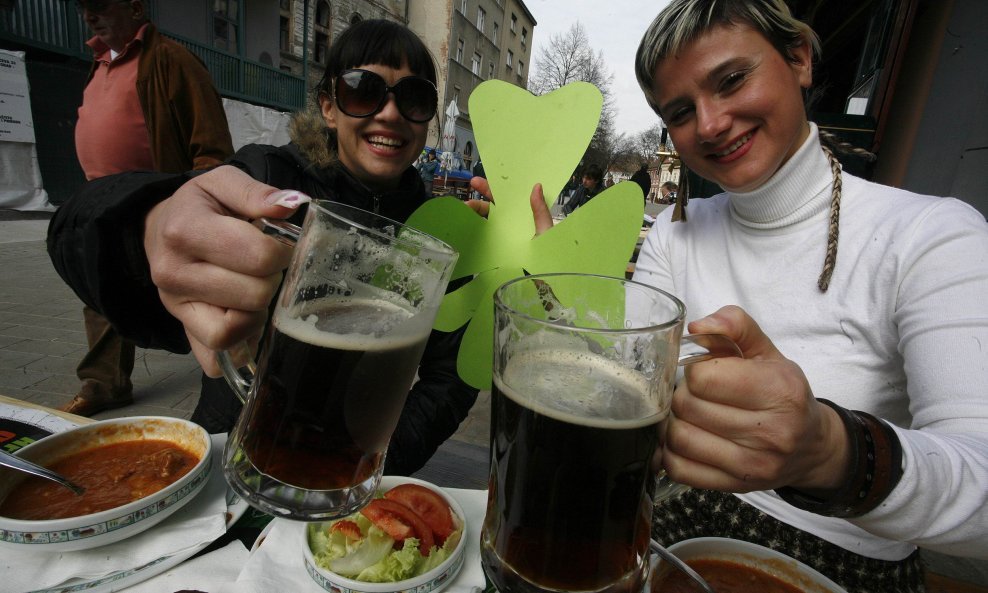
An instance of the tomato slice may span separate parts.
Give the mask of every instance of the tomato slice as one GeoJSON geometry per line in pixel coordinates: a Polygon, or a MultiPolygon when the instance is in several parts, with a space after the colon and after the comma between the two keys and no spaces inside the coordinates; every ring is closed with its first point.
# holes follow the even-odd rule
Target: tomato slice
{"type": "Polygon", "coordinates": [[[424,556],[428,556],[435,543],[431,530],[422,519],[410,508],[396,501],[385,499],[375,499],[365,506],[360,512],[397,542],[401,542],[410,537],[416,537],[419,541],[419,551],[424,556]]]}
{"type": "Polygon", "coordinates": [[[384,498],[398,502],[412,509],[420,516],[431,531],[437,544],[441,546],[449,535],[454,531],[452,512],[447,502],[435,491],[417,484],[408,483],[397,486],[385,492],[384,498]]]}
{"type": "Polygon", "coordinates": [[[342,519],[333,523],[330,528],[330,532],[340,532],[349,540],[360,540],[363,536],[358,525],[354,522],[346,519],[342,519]]]}

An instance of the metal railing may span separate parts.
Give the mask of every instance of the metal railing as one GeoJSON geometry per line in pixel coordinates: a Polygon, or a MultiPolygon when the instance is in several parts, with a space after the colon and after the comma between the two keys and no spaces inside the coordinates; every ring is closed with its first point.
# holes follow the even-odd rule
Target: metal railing
{"type": "Polygon", "coordinates": [[[0,8],[0,38],[74,57],[88,59],[89,51],[85,44],[87,31],[87,27],[73,5],[63,0],[20,0],[13,3],[12,7],[0,8]]]}
{"type": "Polygon", "coordinates": [[[299,110],[305,105],[305,82],[302,78],[263,64],[242,58],[233,54],[204,45],[169,32],[167,35],[182,44],[203,61],[210,72],[217,87],[222,95],[286,110],[299,110]]]}
{"type": "MultiPolygon", "coordinates": [[[[306,91],[304,78],[231,54],[169,32],[162,32],[179,42],[202,60],[211,74],[218,91],[224,96],[288,111],[301,109],[305,105],[306,91]]],[[[86,60],[90,59],[90,52],[85,42],[88,37],[88,29],[72,3],[61,0],[18,0],[10,7],[0,7],[0,39],[86,60]]]]}

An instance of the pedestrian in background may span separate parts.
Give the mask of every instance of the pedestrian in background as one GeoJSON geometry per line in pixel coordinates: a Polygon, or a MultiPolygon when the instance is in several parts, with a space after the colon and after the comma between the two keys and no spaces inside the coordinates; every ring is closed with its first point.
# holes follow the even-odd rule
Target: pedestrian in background
{"type": "Polygon", "coordinates": [[[433,197],[433,185],[434,179],[440,167],[440,163],[436,156],[436,149],[428,149],[425,161],[419,162],[416,166],[425,187],[425,194],[427,198],[433,197]]]}
{"type": "MultiPolygon", "coordinates": [[[[181,45],[161,35],[148,18],[143,0],[79,0],[77,5],[84,20],[95,35],[87,43],[94,56],[75,130],[76,153],[87,180],[127,171],[146,170],[174,173],[217,166],[234,151],[222,102],[203,63],[181,45]]],[[[135,356],[135,344],[122,338],[104,317],[86,304],[84,315],[89,350],[76,370],[82,384],[78,393],[62,410],[84,416],[132,403],[131,375],[135,356]]],[[[122,300],[129,298],[122,294],[111,297],[122,300]]]]}
{"type": "Polygon", "coordinates": [[[641,187],[643,194],[643,198],[646,203],[648,202],[652,181],[651,176],[648,171],[648,162],[643,162],[637,171],[632,175],[630,179],[641,187]]]}
{"type": "Polygon", "coordinates": [[[677,199],[678,189],[678,184],[671,181],[665,181],[660,187],[660,195],[661,193],[660,203],[667,204],[675,204],[677,199]]]}
{"type": "MultiPolygon", "coordinates": [[[[472,172],[473,177],[478,177],[486,180],[486,175],[484,167],[482,161],[478,159],[477,163],[474,166],[472,172]]],[[[484,196],[477,191],[471,189],[470,198],[475,200],[480,199],[485,199],[484,196]]]]}
{"type": "Polygon", "coordinates": [[[563,210],[566,215],[570,214],[578,208],[584,205],[602,190],[602,183],[603,173],[601,167],[595,164],[591,164],[585,170],[582,175],[581,184],[576,190],[569,201],[564,205],[563,210]]]}

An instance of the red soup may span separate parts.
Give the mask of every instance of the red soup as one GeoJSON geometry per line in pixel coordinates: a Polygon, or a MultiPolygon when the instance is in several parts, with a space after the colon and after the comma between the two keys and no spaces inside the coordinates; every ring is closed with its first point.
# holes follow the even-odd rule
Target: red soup
{"type": "Polygon", "coordinates": [[[166,440],[133,440],[95,447],[67,456],[48,467],[86,489],[85,493],[77,496],[67,488],[45,479],[30,477],[14,489],[0,504],[0,516],[24,520],[46,520],[73,517],[99,512],[120,506],[154,493],[173,483],[189,472],[199,461],[199,457],[166,440]]]}
{"type": "MultiPolygon", "coordinates": [[[[710,559],[699,559],[686,562],[703,577],[716,593],[804,593],[804,591],[768,573],[749,566],[729,561],[710,559]]],[[[701,589],[686,575],[680,571],[672,569],[666,576],[652,583],[652,593],[696,593],[701,589]]]]}

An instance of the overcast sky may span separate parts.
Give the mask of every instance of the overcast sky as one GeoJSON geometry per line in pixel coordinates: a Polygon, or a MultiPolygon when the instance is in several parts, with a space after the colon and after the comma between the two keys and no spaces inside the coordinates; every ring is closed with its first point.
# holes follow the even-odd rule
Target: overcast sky
{"type": "Polygon", "coordinates": [[[539,59],[541,48],[548,44],[553,35],[566,33],[575,21],[579,21],[586,31],[595,52],[601,51],[613,77],[612,88],[617,112],[616,125],[618,132],[630,135],[643,131],[658,122],[658,118],[648,107],[634,76],[634,56],[638,45],[647,27],[668,0],[524,0],[537,23],[534,30],[530,74],[534,71],[534,65],[539,59]]]}

